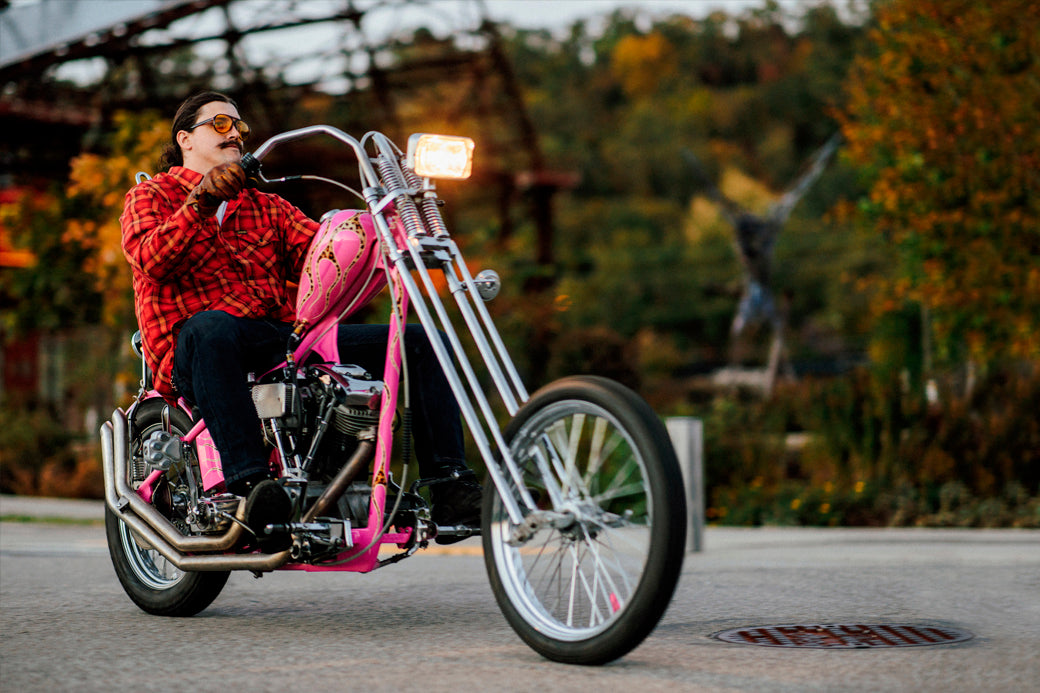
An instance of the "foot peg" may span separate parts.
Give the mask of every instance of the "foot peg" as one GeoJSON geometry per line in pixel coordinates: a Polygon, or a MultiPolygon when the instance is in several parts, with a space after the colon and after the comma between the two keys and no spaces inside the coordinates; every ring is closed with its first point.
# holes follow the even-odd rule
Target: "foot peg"
{"type": "Polygon", "coordinates": [[[459,525],[437,525],[434,537],[435,542],[442,545],[453,544],[468,538],[481,535],[481,528],[477,525],[471,525],[461,524],[459,525]]]}

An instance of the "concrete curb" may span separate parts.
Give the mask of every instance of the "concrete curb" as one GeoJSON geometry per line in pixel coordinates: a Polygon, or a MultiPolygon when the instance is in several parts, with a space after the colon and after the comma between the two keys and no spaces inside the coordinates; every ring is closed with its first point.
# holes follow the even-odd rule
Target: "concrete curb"
{"type": "Polygon", "coordinates": [[[37,520],[104,521],[104,501],[98,500],[35,497],[11,495],[0,495],[0,517],[27,518],[37,520]]]}

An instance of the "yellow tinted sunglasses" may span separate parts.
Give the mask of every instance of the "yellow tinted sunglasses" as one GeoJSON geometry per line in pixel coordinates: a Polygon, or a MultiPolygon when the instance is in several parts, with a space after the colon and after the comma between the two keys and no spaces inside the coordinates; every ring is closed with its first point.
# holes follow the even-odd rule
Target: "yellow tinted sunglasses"
{"type": "Polygon", "coordinates": [[[234,118],[225,114],[221,114],[195,124],[188,130],[191,131],[205,124],[211,124],[216,132],[220,134],[227,134],[234,125],[243,141],[248,137],[250,130],[249,126],[243,120],[234,118]]]}

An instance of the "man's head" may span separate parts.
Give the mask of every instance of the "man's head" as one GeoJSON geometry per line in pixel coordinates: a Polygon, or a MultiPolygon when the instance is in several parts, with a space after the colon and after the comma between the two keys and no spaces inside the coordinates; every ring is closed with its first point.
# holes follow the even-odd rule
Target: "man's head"
{"type": "Polygon", "coordinates": [[[218,164],[238,161],[241,157],[244,135],[248,133],[248,128],[240,119],[236,104],[228,96],[215,92],[203,92],[189,98],[183,102],[175,115],[171,129],[171,141],[167,145],[160,160],[160,168],[165,171],[174,166],[182,166],[204,174],[218,164]]]}

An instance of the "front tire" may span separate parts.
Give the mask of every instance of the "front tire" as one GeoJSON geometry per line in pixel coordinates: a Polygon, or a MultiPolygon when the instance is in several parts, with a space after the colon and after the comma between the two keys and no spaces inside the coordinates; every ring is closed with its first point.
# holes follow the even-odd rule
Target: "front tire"
{"type": "MultiPolygon", "coordinates": [[[[105,512],[106,533],[111,560],[120,583],[131,600],[147,613],[164,616],[192,616],[209,606],[221,592],[230,575],[228,571],[206,572],[186,572],[180,570],[139,537],[106,505],[105,512]]],[[[185,413],[160,399],[145,401],[133,413],[131,423],[130,453],[131,459],[127,469],[133,469],[133,460],[140,457],[143,443],[153,431],[163,429],[163,409],[169,410],[169,433],[182,437],[191,427],[191,421],[185,413]]],[[[184,482],[186,469],[182,467],[170,470],[159,485],[175,489],[184,482]]],[[[172,522],[186,531],[186,526],[179,522],[172,509],[167,506],[165,513],[172,522]]],[[[164,494],[155,493],[156,499],[164,494]]]]}
{"type": "MultiPolygon", "coordinates": [[[[686,518],[682,478],[672,445],[660,420],[639,396],[614,381],[582,375],[557,381],[537,392],[506,427],[505,440],[523,475],[523,482],[537,507],[524,509],[527,518],[555,518],[550,522],[542,521],[532,538],[520,542],[496,489],[492,485],[485,494],[482,522],[485,563],[496,599],[508,622],[527,644],[550,660],[578,664],[602,664],[623,656],[642,642],[662,618],[677,585],[685,544],[686,518]]],[[[510,480],[509,490],[524,508],[517,486],[510,480]]]]}

